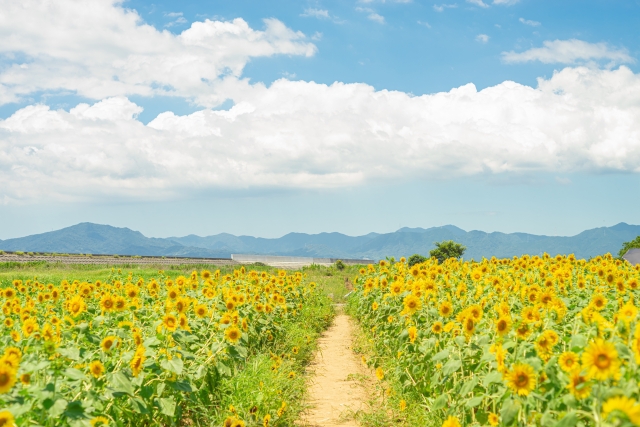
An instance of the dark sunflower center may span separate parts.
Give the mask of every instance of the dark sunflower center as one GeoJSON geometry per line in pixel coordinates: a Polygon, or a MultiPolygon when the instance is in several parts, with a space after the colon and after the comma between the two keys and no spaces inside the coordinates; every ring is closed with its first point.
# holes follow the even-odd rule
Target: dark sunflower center
{"type": "Polygon", "coordinates": [[[600,354],[596,356],[595,362],[596,366],[600,369],[607,369],[611,365],[611,361],[609,357],[605,354],[600,354]]]}
{"type": "Polygon", "coordinates": [[[529,382],[529,379],[527,375],[522,373],[516,376],[516,380],[515,382],[517,386],[522,388],[527,386],[529,382]]]}

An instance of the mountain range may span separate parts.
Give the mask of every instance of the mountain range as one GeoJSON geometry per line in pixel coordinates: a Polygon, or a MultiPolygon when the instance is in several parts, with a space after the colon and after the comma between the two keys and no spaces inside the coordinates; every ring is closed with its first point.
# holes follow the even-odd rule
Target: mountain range
{"type": "Polygon", "coordinates": [[[415,253],[426,255],[435,247],[434,243],[444,240],[452,240],[466,245],[465,259],[480,259],[484,257],[510,257],[515,255],[548,253],[553,255],[574,253],[578,258],[587,258],[606,253],[617,254],[623,243],[632,240],[640,234],[640,225],[618,224],[614,226],[591,229],[571,237],[537,235],[522,233],[509,233],[473,231],[466,231],[452,225],[428,228],[403,228],[391,233],[371,233],[361,236],[348,236],[337,232],[315,234],[291,233],[279,238],[260,238],[249,236],[237,236],[225,233],[203,237],[192,235],[181,237],[151,238],[130,229],[90,223],[81,223],[73,226],[50,232],[0,241],[0,249],[8,251],[109,254],[228,258],[232,253],[366,259],[382,259],[388,256],[409,256],[415,253]]]}

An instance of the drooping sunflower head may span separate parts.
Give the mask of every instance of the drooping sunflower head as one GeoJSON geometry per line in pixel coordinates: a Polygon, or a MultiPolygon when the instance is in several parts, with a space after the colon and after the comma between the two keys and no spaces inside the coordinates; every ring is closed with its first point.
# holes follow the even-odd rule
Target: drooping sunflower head
{"type": "Polygon", "coordinates": [[[603,404],[602,411],[602,415],[603,419],[616,417],[627,419],[635,425],[640,424],[640,406],[634,399],[623,396],[611,397],[603,404]]]}

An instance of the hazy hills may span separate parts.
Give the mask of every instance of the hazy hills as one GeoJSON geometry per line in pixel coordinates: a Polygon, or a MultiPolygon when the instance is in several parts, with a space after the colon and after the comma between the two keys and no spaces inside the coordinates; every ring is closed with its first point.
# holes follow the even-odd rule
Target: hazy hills
{"type": "Polygon", "coordinates": [[[56,231],[0,241],[0,250],[17,251],[135,255],[152,255],[206,257],[229,257],[231,253],[286,255],[324,257],[381,259],[390,256],[400,257],[418,253],[426,255],[434,246],[434,242],[452,239],[467,246],[466,259],[496,256],[500,257],[547,252],[553,255],[559,253],[573,253],[577,256],[587,258],[608,252],[616,254],[624,241],[630,241],[640,234],[640,226],[621,223],[611,227],[604,227],[588,230],[572,237],[545,236],[521,233],[487,233],[480,231],[466,231],[451,225],[429,228],[402,228],[395,232],[382,234],[372,233],[362,236],[349,236],[339,233],[323,233],[317,234],[291,233],[276,239],[259,238],[248,236],[237,236],[225,233],[203,237],[192,235],[182,237],[150,238],[130,229],[87,223],[82,223],[56,231]]]}

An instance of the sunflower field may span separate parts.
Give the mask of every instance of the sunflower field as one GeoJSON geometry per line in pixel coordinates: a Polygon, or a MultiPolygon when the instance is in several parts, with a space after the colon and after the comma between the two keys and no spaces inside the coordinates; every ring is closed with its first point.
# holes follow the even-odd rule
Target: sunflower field
{"type": "Polygon", "coordinates": [[[349,299],[349,310],[360,322],[372,349],[369,358],[362,360],[376,368],[377,378],[386,382],[385,400],[409,425],[458,426],[617,426],[640,425],[640,323],[638,319],[640,268],[606,255],[588,261],[576,259],[573,255],[552,257],[546,255],[464,262],[451,258],[440,264],[434,259],[409,267],[403,259],[396,263],[384,262],[359,271],[354,292],[349,299]]]}
{"type": "Polygon", "coordinates": [[[203,271],[175,277],[161,270],[153,277],[135,277],[115,269],[103,280],[64,280],[54,283],[32,279],[17,279],[1,284],[0,295],[0,426],[22,425],[55,426],[131,426],[172,425],[241,427],[290,425],[297,416],[297,403],[304,391],[303,371],[319,333],[332,321],[332,303],[299,273],[246,271],[243,267],[231,274],[203,271]]]}

